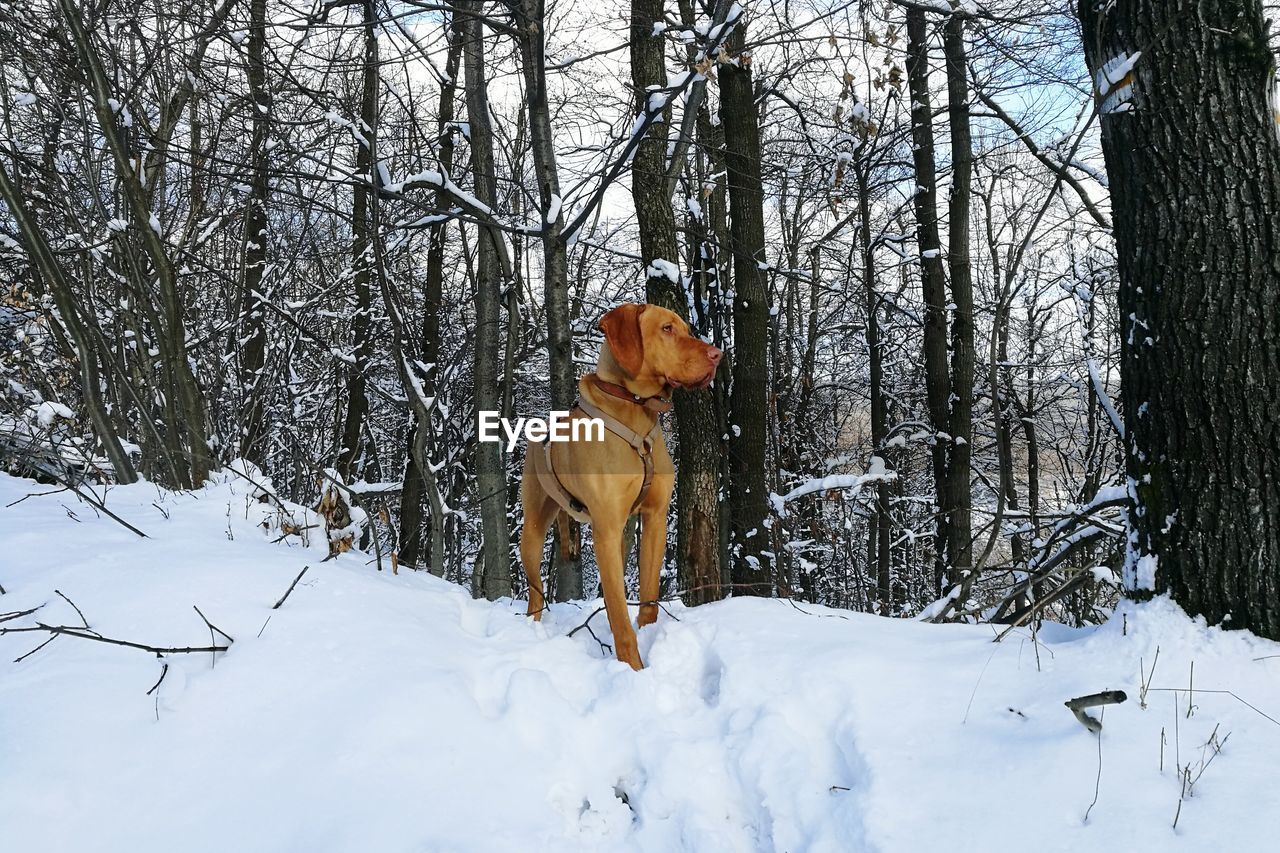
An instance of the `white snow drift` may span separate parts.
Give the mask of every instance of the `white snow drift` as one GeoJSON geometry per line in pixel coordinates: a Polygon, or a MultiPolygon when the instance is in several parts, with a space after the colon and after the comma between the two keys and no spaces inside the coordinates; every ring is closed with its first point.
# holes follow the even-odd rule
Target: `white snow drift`
{"type": "MultiPolygon", "coordinates": [[[[0,635],[0,851],[488,851],[523,850],[781,851],[1270,850],[1280,833],[1280,645],[1203,626],[1164,601],[1126,609],[1102,629],[1021,631],[995,645],[991,626],[928,626],[770,600],[734,600],[691,610],[674,605],[639,636],[649,669],[637,674],[608,657],[586,631],[566,636],[596,608],[594,602],[556,606],[540,626],[522,617],[522,602],[479,603],[454,585],[420,574],[381,574],[357,551],[322,564],[323,543],[308,548],[256,526],[264,510],[241,481],[221,480],[189,495],[167,493],[145,484],[111,489],[106,505],[148,535],[144,540],[64,492],[20,499],[49,487],[0,476],[1,615],[44,605],[0,628],[82,624],[66,595],[101,635],[159,646],[208,646],[211,634],[192,606],[235,639],[227,653],[166,655],[65,636],[14,664],[47,637],[36,631],[0,635]],[[1107,688],[1126,690],[1130,700],[1106,709],[1100,743],[1062,706],[1065,699],[1107,688]],[[305,564],[310,569],[281,609],[270,610],[305,564]]],[[[603,615],[590,625],[607,642],[603,615]]]]}

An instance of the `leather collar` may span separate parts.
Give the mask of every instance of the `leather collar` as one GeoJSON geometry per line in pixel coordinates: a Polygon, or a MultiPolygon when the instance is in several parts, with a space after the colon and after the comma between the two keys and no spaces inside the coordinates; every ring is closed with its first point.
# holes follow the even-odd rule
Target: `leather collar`
{"type": "Polygon", "coordinates": [[[621,385],[604,380],[597,375],[592,379],[597,389],[604,393],[619,399],[644,407],[647,411],[658,414],[669,411],[673,406],[669,391],[665,397],[660,394],[647,397],[640,397],[621,385]]]}

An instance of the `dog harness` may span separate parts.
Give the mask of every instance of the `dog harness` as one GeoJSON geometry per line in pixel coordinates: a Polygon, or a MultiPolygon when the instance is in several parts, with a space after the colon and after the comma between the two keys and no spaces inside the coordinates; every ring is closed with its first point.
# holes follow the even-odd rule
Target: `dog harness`
{"type": "MultiPolygon", "coordinates": [[[[635,514],[642,503],[653,480],[654,466],[652,453],[655,437],[660,433],[661,424],[657,422],[647,434],[641,435],[589,402],[580,398],[572,408],[591,418],[598,418],[607,430],[626,441],[639,456],[644,468],[644,474],[641,489],[628,514],[635,514]]],[[[550,440],[543,440],[540,449],[530,448],[534,471],[544,491],[572,518],[581,524],[591,521],[587,508],[566,489],[553,468],[550,440]]],[[[665,412],[671,408],[671,399],[658,396],[642,398],[629,392],[622,386],[595,377],[593,381],[597,388],[603,392],[641,406],[653,412],[665,412]]]]}

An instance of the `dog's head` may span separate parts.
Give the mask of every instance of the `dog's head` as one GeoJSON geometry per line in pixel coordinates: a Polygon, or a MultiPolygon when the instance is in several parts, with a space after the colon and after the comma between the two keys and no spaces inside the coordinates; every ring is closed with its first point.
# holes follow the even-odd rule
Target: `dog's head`
{"type": "Polygon", "coordinates": [[[690,388],[704,388],[710,385],[723,354],[719,349],[693,336],[687,323],[674,312],[656,305],[625,303],[606,313],[599,324],[611,352],[619,367],[633,379],[642,382],[654,382],[666,386],[690,388]]]}

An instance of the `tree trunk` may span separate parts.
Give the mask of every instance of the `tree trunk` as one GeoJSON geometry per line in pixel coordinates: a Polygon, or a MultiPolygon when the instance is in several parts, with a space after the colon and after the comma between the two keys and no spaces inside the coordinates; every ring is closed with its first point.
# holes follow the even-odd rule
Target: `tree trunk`
{"type": "MultiPolygon", "coordinates": [[[[429,414],[425,424],[416,417],[407,434],[406,468],[400,515],[400,561],[417,568],[422,547],[422,502],[425,494],[430,502],[430,524],[428,544],[430,554],[429,571],[436,576],[444,576],[444,546],[443,505],[435,477],[429,467],[434,443],[429,414]]],[[[441,355],[440,327],[448,221],[439,221],[429,225],[427,261],[424,281],[421,334],[421,361],[428,369],[421,376],[422,393],[429,398],[436,398],[441,355]]],[[[449,43],[446,57],[445,80],[441,87],[437,127],[439,142],[439,164],[445,173],[452,174],[455,148],[454,139],[455,98],[463,41],[459,33],[460,23],[456,14],[451,17],[448,33],[449,43]]],[[[441,188],[435,192],[435,204],[438,209],[448,209],[447,193],[441,188]]]]}
{"type": "MultiPolygon", "coordinates": [[[[577,397],[577,376],[573,360],[571,312],[569,299],[567,246],[562,232],[564,224],[557,165],[546,84],[545,29],[545,0],[519,0],[518,13],[522,72],[525,83],[531,146],[541,205],[544,290],[551,383],[551,409],[568,411],[577,397]]],[[[571,520],[566,532],[560,524],[555,525],[552,552],[552,591],[555,602],[582,599],[583,587],[579,525],[571,520]],[[561,537],[568,537],[568,547],[562,547],[561,537]]]]}
{"type": "MultiPolygon", "coordinates": [[[[483,9],[482,0],[462,0],[459,5],[463,41],[467,116],[470,130],[471,162],[475,195],[483,204],[496,209],[497,199],[492,130],[487,93],[484,34],[480,15],[483,9]]],[[[473,580],[472,594],[494,599],[511,594],[506,472],[498,442],[476,443],[476,484],[482,524],[482,570],[473,580]]],[[[481,411],[500,411],[502,402],[499,383],[500,351],[501,270],[495,241],[503,239],[498,231],[481,226],[478,230],[477,250],[474,400],[477,422],[481,411]]]]}
{"type": "Polygon", "coordinates": [[[720,116],[726,139],[725,154],[730,205],[730,240],[733,258],[735,298],[733,308],[734,339],[729,436],[733,579],[734,591],[740,594],[769,595],[772,591],[772,561],[767,552],[770,546],[768,489],[765,469],[766,461],[769,374],[768,363],[770,304],[764,275],[765,251],[759,117],[752,80],[750,53],[744,51],[745,23],[739,21],[726,44],[730,59],[720,65],[720,116]]]}
{"type": "Polygon", "coordinates": [[[934,579],[936,592],[941,593],[948,577],[948,545],[953,539],[951,532],[952,507],[948,476],[951,383],[947,361],[946,283],[941,253],[937,214],[936,173],[929,76],[929,58],[927,24],[924,10],[912,7],[906,13],[908,38],[907,69],[910,90],[914,172],[917,188],[914,203],[924,306],[924,364],[929,417],[934,432],[931,456],[938,504],[936,518],[934,579]]]}
{"type": "Polygon", "coordinates": [[[150,271],[136,270],[138,283],[154,280],[157,286],[155,312],[158,323],[155,339],[163,368],[166,387],[162,389],[168,410],[165,427],[170,433],[185,437],[185,464],[176,473],[175,482],[165,484],[177,488],[187,488],[203,484],[212,464],[206,433],[207,426],[204,400],[188,361],[184,300],[162,236],[163,224],[152,214],[149,199],[156,181],[143,185],[136,170],[134,155],[120,125],[120,119],[112,105],[114,91],[81,19],[80,10],[72,0],[60,0],[60,7],[85,74],[94,112],[111,156],[121,191],[128,206],[136,233],[150,263],[150,271]]]}
{"type": "Polygon", "coordinates": [[[360,114],[361,124],[357,138],[355,166],[356,177],[352,213],[352,262],[355,305],[352,322],[353,364],[348,367],[347,404],[337,468],[344,479],[349,483],[357,476],[368,408],[365,373],[372,350],[371,328],[373,260],[371,256],[373,235],[370,220],[371,196],[379,179],[376,171],[378,72],[379,55],[376,31],[376,13],[373,0],[362,2],[365,51],[363,64],[360,114]]]}
{"type": "MultiPolygon", "coordinates": [[[[675,395],[677,483],[677,575],[685,603],[695,605],[721,598],[718,461],[720,445],[716,401],[712,390],[678,391],[675,395]]],[[[654,123],[637,149],[632,166],[631,185],[640,233],[641,262],[645,264],[647,301],[668,308],[692,323],[684,282],[672,279],[651,262],[661,258],[677,269],[679,260],[675,217],[664,176],[670,115],[668,108],[663,122],[654,123]]],[[[663,39],[653,33],[653,24],[663,20],[663,0],[632,0],[631,67],[637,113],[644,109],[650,87],[667,86],[663,39]]]]}
{"type": "Polygon", "coordinates": [[[76,298],[52,250],[39,229],[25,197],[0,163],[0,195],[17,225],[33,271],[52,293],[61,321],[71,339],[78,362],[83,398],[95,432],[111,464],[117,482],[127,484],[137,481],[137,473],[123,448],[101,395],[102,375],[99,370],[97,344],[88,326],[93,318],[81,318],[76,298]]]}
{"type": "MultiPolygon", "coordinates": [[[[884,358],[879,326],[880,299],[876,286],[876,273],[871,235],[871,218],[869,192],[870,177],[860,163],[856,171],[858,197],[859,235],[862,247],[863,279],[866,317],[866,339],[869,356],[871,435],[874,454],[884,456],[887,452],[885,445],[888,433],[888,408],[883,386],[884,358]]],[[[880,482],[876,484],[875,510],[868,523],[869,553],[877,583],[877,594],[881,615],[889,615],[895,610],[892,588],[891,565],[891,525],[888,483],[880,482]]],[[[812,370],[811,363],[806,359],[806,369],[812,370]]]]}
{"type": "Polygon", "coordinates": [[[264,51],[266,32],[266,0],[251,0],[246,69],[252,103],[250,152],[250,191],[244,216],[243,245],[243,271],[241,297],[241,334],[239,383],[243,401],[240,422],[239,455],[260,465],[264,462],[266,433],[263,372],[265,365],[266,341],[265,310],[261,300],[263,275],[267,261],[267,208],[269,193],[267,150],[271,100],[267,90],[264,51]]]}
{"type": "Polygon", "coordinates": [[[953,14],[944,25],[944,45],[948,90],[948,109],[952,174],[949,202],[948,250],[947,261],[950,274],[951,302],[955,305],[951,331],[951,404],[949,433],[951,437],[946,486],[949,515],[947,553],[950,572],[949,585],[961,587],[952,604],[963,605],[975,580],[971,528],[971,444],[973,436],[972,414],[975,362],[975,341],[969,237],[972,161],[966,52],[964,31],[966,20],[963,15],[953,14]]]}
{"type": "Polygon", "coordinates": [[[1119,0],[1100,14],[1090,0],[1079,5],[1087,62],[1101,88],[1102,139],[1112,197],[1120,278],[1121,358],[1126,464],[1132,500],[1124,586],[1138,598],[1165,589],[1190,612],[1225,625],[1280,639],[1280,372],[1280,181],[1280,147],[1273,105],[1274,65],[1258,0],[1119,0]]]}

